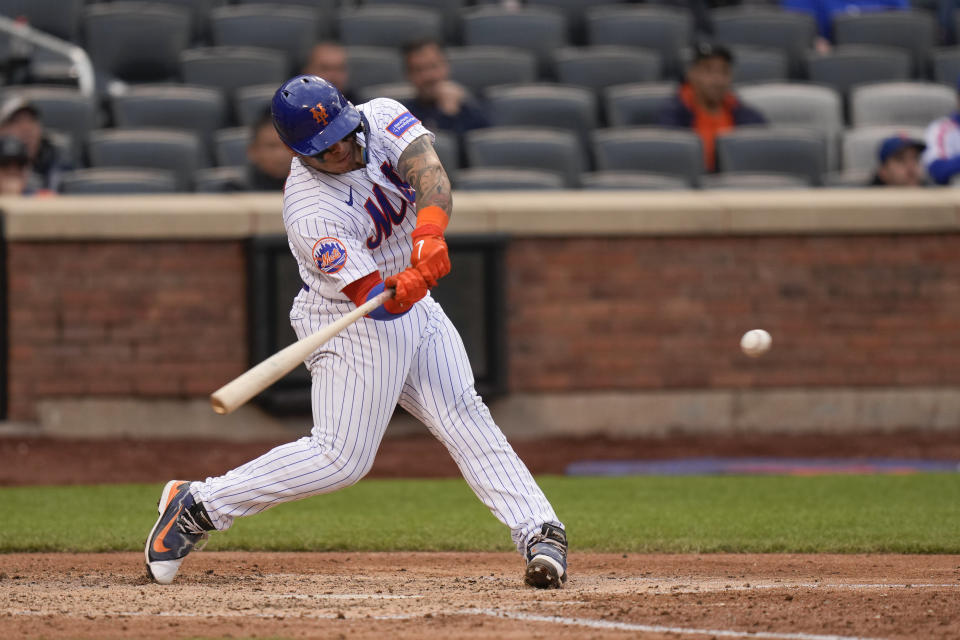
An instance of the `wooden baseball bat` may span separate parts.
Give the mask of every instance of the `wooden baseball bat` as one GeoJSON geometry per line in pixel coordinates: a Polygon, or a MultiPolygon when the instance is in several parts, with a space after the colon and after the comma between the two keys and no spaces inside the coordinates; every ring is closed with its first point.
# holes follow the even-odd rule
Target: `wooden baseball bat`
{"type": "Polygon", "coordinates": [[[227,414],[238,408],[292,370],[313,352],[347,327],[377,308],[394,295],[394,289],[387,289],[337,320],[274,354],[214,392],[210,397],[211,405],[217,414],[227,414]]]}

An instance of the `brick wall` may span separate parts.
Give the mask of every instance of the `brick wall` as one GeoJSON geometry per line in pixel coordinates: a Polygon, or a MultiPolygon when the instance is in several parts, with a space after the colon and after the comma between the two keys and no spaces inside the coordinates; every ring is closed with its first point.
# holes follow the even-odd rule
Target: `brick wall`
{"type": "Polygon", "coordinates": [[[508,259],[509,289],[510,381],[514,391],[803,386],[928,386],[960,384],[960,235],[815,237],[713,237],[590,239],[517,239],[512,243],[508,259]],[[742,355],[737,345],[744,330],[765,327],[774,337],[773,351],[755,361],[742,355]]]}
{"type": "Polygon", "coordinates": [[[9,244],[9,418],[26,420],[35,417],[35,402],[40,397],[85,395],[190,396],[206,394],[247,368],[245,256],[241,242],[16,242],[9,244]]]}

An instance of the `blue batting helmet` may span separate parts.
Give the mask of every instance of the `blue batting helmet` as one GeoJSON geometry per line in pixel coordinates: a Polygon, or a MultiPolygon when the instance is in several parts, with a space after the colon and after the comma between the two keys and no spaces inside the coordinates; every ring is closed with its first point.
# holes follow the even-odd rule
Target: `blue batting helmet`
{"type": "Polygon", "coordinates": [[[282,141],[297,153],[307,156],[312,156],[320,153],[345,137],[357,128],[361,122],[360,114],[354,106],[350,104],[338,89],[327,81],[315,75],[299,75],[285,82],[274,94],[271,109],[274,125],[282,141]]]}

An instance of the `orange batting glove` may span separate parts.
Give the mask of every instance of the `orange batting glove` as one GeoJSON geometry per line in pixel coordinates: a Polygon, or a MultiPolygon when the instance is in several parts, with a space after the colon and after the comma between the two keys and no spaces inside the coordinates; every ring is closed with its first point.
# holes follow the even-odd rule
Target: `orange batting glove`
{"type": "Polygon", "coordinates": [[[421,272],[413,266],[398,274],[388,277],[384,282],[384,287],[395,289],[395,294],[393,298],[383,303],[383,307],[392,314],[399,314],[404,313],[427,294],[428,286],[421,272]]]}
{"type": "Polygon", "coordinates": [[[443,209],[437,206],[427,206],[418,212],[415,230],[410,234],[414,244],[410,262],[423,276],[429,288],[436,286],[438,280],[449,273],[451,269],[447,245],[443,237],[443,233],[449,221],[449,217],[443,209]]]}

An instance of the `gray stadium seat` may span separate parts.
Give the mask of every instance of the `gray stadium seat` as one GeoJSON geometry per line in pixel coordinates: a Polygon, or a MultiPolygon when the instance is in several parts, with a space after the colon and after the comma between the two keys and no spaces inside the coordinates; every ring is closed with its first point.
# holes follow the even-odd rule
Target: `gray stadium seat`
{"type": "Polygon", "coordinates": [[[81,13],[84,6],[84,0],[0,0],[0,14],[13,19],[23,16],[31,27],[65,40],[76,41],[79,29],[81,13]]]}
{"type": "Polygon", "coordinates": [[[857,86],[851,92],[851,115],[852,125],[856,127],[889,124],[905,126],[925,126],[935,119],[949,114],[957,108],[957,98],[956,91],[941,84],[918,82],[900,82],[857,86]]]}
{"type": "Polygon", "coordinates": [[[220,193],[234,191],[237,186],[245,184],[247,179],[246,167],[229,166],[227,167],[214,167],[199,170],[195,176],[195,191],[201,193],[220,193]]]}
{"type": "Polygon", "coordinates": [[[798,75],[802,72],[803,56],[814,40],[816,33],[816,26],[814,20],[810,15],[782,10],[774,7],[744,6],[740,7],[724,7],[713,10],[712,15],[716,40],[729,45],[744,45],[783,50],[789,61],[791,73],[798,75]]]}
{"type": "Polygon", "coordinates": [[[936,40],[935,20],[928,11],[873,11],[855,15],[838,13],[833,19],[834,42],[838,45],[856,44],[884,46],[899,48],[908,51],[913,57],[915,75],[919,77],[927,77],[927,66],[933,44],[936,40]]]}
{"type": "Polygon", "coordinates": [[[182,52],[180,59],[181,74],[185,83],[217,87],[223,91],[231,93],[244,86],[271,84],[278,86],[288,77],[288,63],[284,54],[274,50],[249,47],[211,47],[191,49],[182,52]]]}
{"type": "Polygon", "coordinates": [[[274,84],[247,86],[237,90],[234,106],[239,124],[243,126],[250,126],[257,122],[265,111],[270,108],[273,96],[278,87],[274,84]]]}
{"type": "Polygon", "coordinates": [[[580,174],[585,170],[584,150],[577,135],[571,132],[531,127],[493,127],[469,131],[464,138],[469,167],[522,168],[552,171],[564,176],[564,184],[572,189],[578,186],[580,174]]]}
{"type": "Polygon", "coordinates": [[[247,4],[218,7],[211,12],[211,28],[214,46],[249,46],[282,51],[292,66],[288,71],[298,71],[304,64],[311,48],[317,38],[319,15],[310,8],[293,5],[265,4],[247,4]]]}
{"type": "Polygon", "coordinates": [[[93,167],[114,168],[138,167],[168,170],[174,173],[179,191],[191,191],[194,172],[205,165],[204,154],[199,137],[191,131],[174,131],[167,129],[100,129],[90,133],[88,145],[88,156],[93,167]]]}
{"type": "Polygon", "coordinates": [[[582,188],[593,190],[685,190],[690,188],[690,183],[685,179],[680,177],[654,173],[626,171],[599,171],[582,174],[581,179],[582,188]]]}
{"type": "Polygon", "coordinates": [[[460,41],[460,14],[466,4],[465,0],[364,0],[364,5],[394,5],[398,4],[429,9],[440,13],[442,21],[445,41],[449,43],[460,41]]]}
{"type": "Polygon", "coordinates": [[[808,179],[789,174],[754,172],[731,172],[703,176],[702,189],[717,190],[765,190],[788,189],[805,189],[809,187],[808,179]]]}
{"type": "Polygon", "coordinates": [[[213,8],[226,4],[227,0],[150,0],[150,1],[182,7],[190,11],[191,27],[191,38],[194,43],[208,42],[210,38],[210,13],[213,8]]]}
{"type": "Polygon", "coordinates": [[[462,170],[458,175],[455,189],[468,191],[487,190],[503,191],[508,190],[559,190],[564,188],[564,180],[561,175],[547,171],[532,169],[506,168],[473,168],[462,170]]]}
{"type": "MultiPolygon", "coordinates": [[[[242,5],[249,4],[272,5],[281,5],[305,7],[312,9],[319,18],[317,24],[316,41],[334,39],[336,28],[336,13],[341,3],[339,0],[233,0],[233,4],[242,5]]],[[[225,5],[227,0],[216,0],[225,5]]]]}
{"type": "Polygon", "coordinates": [[[789,76],[789,65],[787,56],[782,50],[741,45],[731,47],[734,58],[732,69],[732,78],[734,85],[776,82],[786,81],[789,76]]]}
{"type": "Polygon", "coordinates": [[[555,74],[560,83],[582,86],[598,91],[610,86],[631,83],[652,82],[660,79],[661,61],[658,53],[644,49],[602,45],[582,48],[561,48],[554,53],[555,74]]]}
{"type": "Polygon", "coordinates": [[[488,103],[492,123],[497,126],[537,126],[571,130],[581,136],[585,141],[589,131],[597,126],[598,119],[596,98],[592,91],[581,87],[547,84],[522,85],[494,87],[488,90],[488,103]]]}
{"type": "Polygon", "coordinates": [[[95,67],[110,76],[128,82],[144,82],[174,80],[177,75],[179,54],[189,43],[191,19],[188,10],[177,6],[143,2],[113,2],[89,5],[85,8],[83,19],[85,47],[95,67]]]}
{"type": "Polygon", "coordinates": [[[933,73],[935,81],[955,88],[960,78],[960,46],[956,47],[947,47],[936,49],[932,55],[933,73]]]}
{"type": "Polygon", "coordinates": [[[397,83],[405,81],[405,74],[401,57],[395,49],[384,47],[372,47],[352,46],[347,48],[347,65],[351,86],[359,90],[365,86],[382,84],[397,83]]]}
{"type": "Polygon", "coordinates": [[[606,118],[610,126],[624,126],[657,125],[660,121],[660,113],[677,91],[677,85],[673,83],[646,83],[644,84],[629,84],[610,87],[605,92],[606,118]]]}
{"type": "Polygon", "coordinates": [[[671,8],[628,5],[606,5],[587,10],[587,42],[592,45],[614,45],[647,48],[660,52],[663,78],[678,78],[683,74],[678,52],[690,43],[692,26],[689,12],[671,8]]]}
{"type": "Polygon", "coordinates": [[[95,168],[90,169],[81,169],[70,172],[64,176],[61,187],[61,192],[66,195],[92,195],[170,193],[177,191],[177,183],[172,171],[155,169],[95,168]]]}
{"type": "Polygon", "coordinates": [[[383,97],[390,98],[402,103],[406,104],[415,97],[416,91],[414,87],[410,83],[404,82],[392,83],[374,85],[368,85],[357,91],[357,96],[360,103],[366,102],[373,99],[383,97]]]}
{"type": "MultiPolygon", "coordinates": [[[[586,33],[586,16],[588,9],[598,4],[597,0],[525,0],[528,6],[540,7],[563,12],[568,26],[568,40],[572,43],[579,45],[587,44],[586,33]]],[[[608,4],[610,0],[605,0],[608,4]]]]}
{"type": "Polygon", "coordinates": [[[475,96],[481,97],[488,87],[505,84],[533,83],[537,77],[537,58],[529,51],[513,47],[487,46],[465,47],[450,48],[446,51],[449,62],[451,78],[465,87],[475,96]]]}
{"type": "Polygon", "coordinates": [[[825,177],[825,186],[829,188],[861,188],[867,186],[872,180],[874,173],[872,169],[867,170],[863,169],[854,169],[835,172],[829,172],[825,177]]]}
{"type": "Polygon", "coordinates": [[[81,146],[85,143],[89,131],[100,126],[100,117],[93,98],[82,95],[78,90],[66,87],[27,85],[3,87],[3,98],[14,95],[22,96],[39,110],[41,122],[47,127],[69,134],[76,145],[81,146]]]}
{"type": "Polygon", "coordinates": [[[911,76],[911,57],[904,51],[888,47],[881,47],[861,45],[841,45],[834,48],[826,55],[811,52],[807,54],[806,61],[809,79],[813,82],[830,86],[845,96],[855,84],[908,80],[911,76]]]}
{"type": "Polygon", "coordinates": [[[831,87],[794,83],[770,83],[749,86],[741,88],[738,93],[743,102],[759,110],[765,117],[771,126],[798,126],[811,128],[821,132],[828,147],[828,167],[833,170],[838,164],[838,155],[836,151],[836,142],[843,128],[843,110],[840,95],[831,87]]]}
{"type": "Polygon", "coordinates": [[[443,41],[443,28],[441,15],[436,11],[419,7],[411,7],[400,5],[380,5],[341,9],[338,20],[340,43],[350,46],[361,46],[400,47],[407,43],[424,39],[443,41]]]}
{"type": "Polygon", "coordinates": [[[212,132],[226,124],[226,107],[222,92],[211,87],[162,84],[132,85],[123,95],[113,96],[111,100],[112,112],[116,126],[124,128],[149,127],[166,127],[195,130],[209,144],[212,140],[212,132]]]}
{"type": "Polygon", "coordinates": [[[244,167],[247,163],[247,148],[250,138],[250,129],[246,127],[234,127],[217,130],[214,134],[214,154],[217,166],[244,167]]]}
{"type": "Polygon", "coordinates": [[[448,131],[435,131],[434,148],[449,178],[454,181],[459,170],[461,153],[458,137],[454,134],[448,131]]]}
{"type": "Polygon", "coordinates": [[[883,139],[896,135],[904,135],[915,139],[924,140],[925,127],[908,127],[896,125],[879,125],[847,129],[843,134],[841,149],[842,165],[843,171],[861,171],[874,169],[878,163],[878,154],[879,146],[883,139]]]}
{"type": "Polygon", "coordinates": [[[819,132],[799,128],[750,126],[737,128],[717,137],[718,166],[722,172],[783,173],[802,177],[809,186],[821,186],[827,169],[825,140],[819,132]]]}
{"type": "Polygon", "coordinates": [[[463,14],[463,43],[468,46],[486,45],[519,47],[530,51],[537,57],[541,73],[549,73],[550,54],[556,49],[567,44],[567,30],[565,16],[557,11],[534,7],[528,7],[518,10],[514,10],[490,6],[481,6],[465,10],[463,14]]]}
{"type": "Polygon", "coordinates": [[[704,170],[702,145],[699,137],[691,131],[675,129],[617,127],[595,131],[592,135],[592,147],[598,171],[633,171],[673,176],[683,179],[691,186],[697,186],[704,170]]]}

